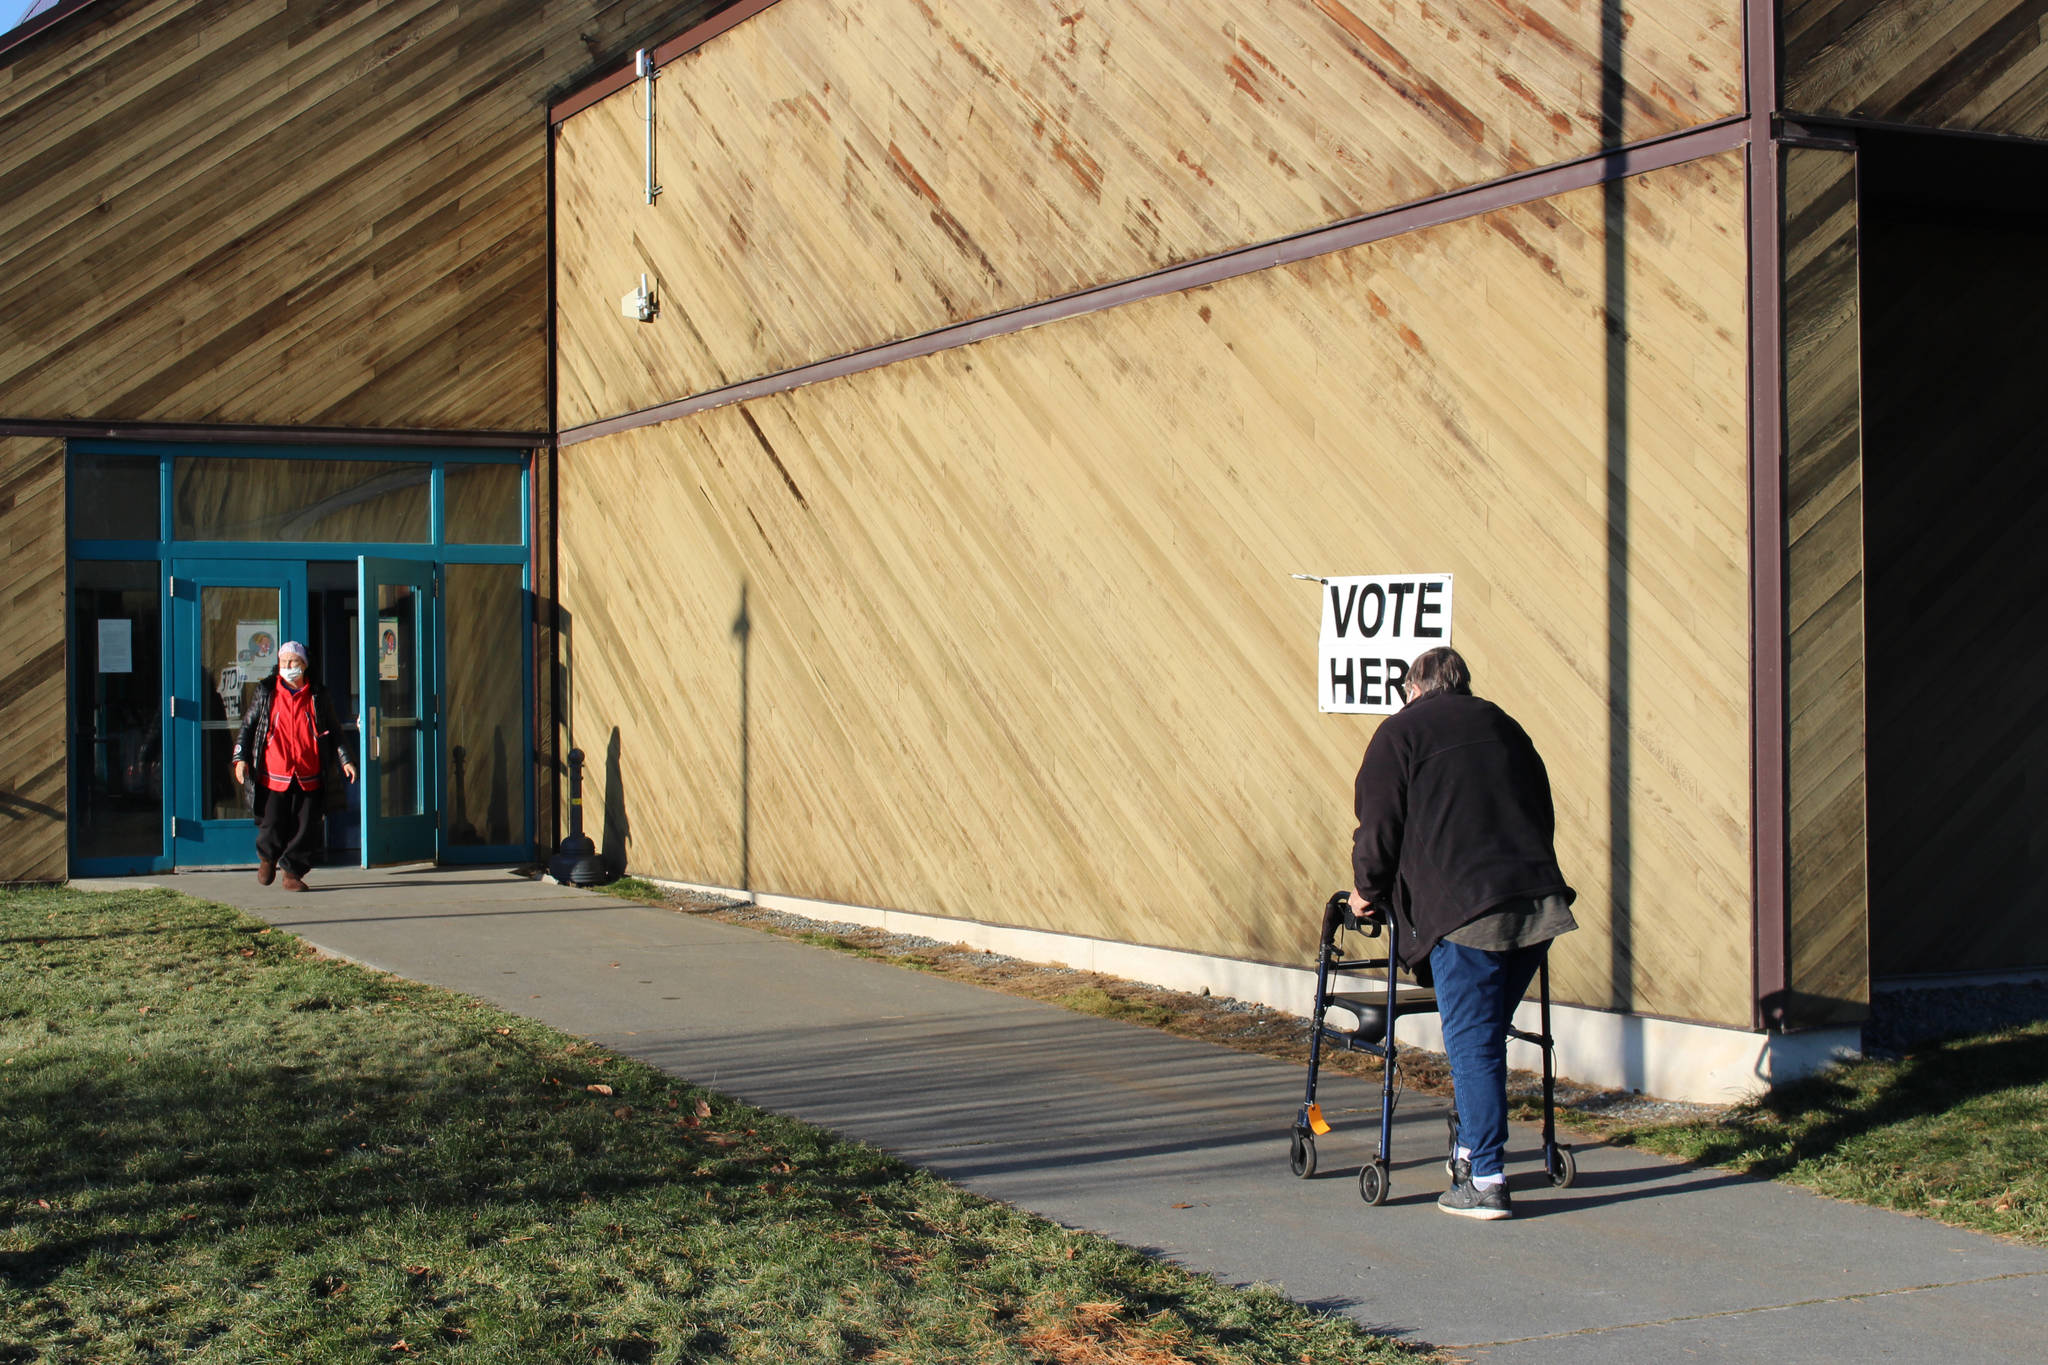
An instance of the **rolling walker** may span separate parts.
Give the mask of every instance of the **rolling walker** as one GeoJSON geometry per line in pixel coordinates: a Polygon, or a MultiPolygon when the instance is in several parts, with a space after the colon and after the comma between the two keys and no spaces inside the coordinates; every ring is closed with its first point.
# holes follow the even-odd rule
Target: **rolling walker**
{"type": "MultiPolygon", "coordinates": [[[[1375,1157],[1358,1171],[1360,1197],[1371,1206],[1385,1203],[1390,1192],[1390,1135],[1396,1100],[1396,1072],[1399,1056],[1394,1023],[1403,1016],[1436,1013],[1438,1006],[1432,991],[1397,989],[1398,955],[1394,938],[1401,930],[1370,909],[1362,918],[1350,909],[1348,891],[1334,893],[1324,905],[1318,951],[1306,1094],[1290,1134],[1290,1167],[1296,1178],[1310,1178],[1317,1168],[1315,1138],[1332,1131],[1316,1099],[1321,1050],[1326,1044],[1383,1058],[1379,1137],[1375,1157]],[[1385,957],[1343,958],[1336,942],[1339,930],[1351,930],[1376,939],[1388,929],[1385,957]],[[1348,993],[1333,991],[1333,978],[1341,973],[1370,971],[1384,969],[1386,990],[1348,993]],[[1328,1024],[1325,1014],[1334,1007],[1351,1015],[1357,1023],[1347,1030],[1328,1024]]],[[[1553,1041],[1550,1030],[1550,1001],[1547,955],[1539,971],[1540,1024],[1534,1033],[1509,1025],[1506,1036],[1538,1046],[1543,1058],[1543,1150],[1545,1171],[1552,1187],[1569,1187],[1576,1177],[1576,1164],[1570,1148],[1557,1142],[1555,1130],[1553,1041]]],[[[1458,1122],[1455,1109],[1449,1114],[1447,1170],[1456,1158],[1458,1122]]]]}

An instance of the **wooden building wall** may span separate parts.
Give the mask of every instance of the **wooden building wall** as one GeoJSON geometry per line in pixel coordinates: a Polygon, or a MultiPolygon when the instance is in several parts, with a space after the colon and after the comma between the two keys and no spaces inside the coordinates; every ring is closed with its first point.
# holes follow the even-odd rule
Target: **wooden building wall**
{"type": "MultiPolygon", "coordinates": [[[[1558,992],[1566,999],[1747,1026],[1751,1007],[1744,168],[1729,154],[577,445],[561,451],[561,563],[577,741],[591,756],[592,833],[635,872],[966,916],[1254,958],[1300,961],[1322,897],[1347,879],[1349,785],[1372,723],[1314,709],[1317,590],[1289,572],[1453,571],[1457,637],[1486,693],[1522,718],[1550,763],[1583,932],[1559,945],[1558,992]]],[[[635,353],[584,335],[586,366],[631,368],[635,353]]]]}
{"type": "Polygon", "coordinates": [[[67,872],[67,843],[64,483],[63,443],[52,439],[0,439],[0,658],[0,800],[0,882],[62,880],[67,872]]]}
{"type": "Polygon", "coordinates": [[[1789,1021],[1803,1026],[1860,1019],[1869,1001],[1868,873],[1865,774],[1865,649],[1863,485],[1856,156],[1846,151],[1790,147],[1784,159],[1786,498],[1789,839],[1789,1021]]]}
{"type": "Polygon", "coordinates": [[[538,431],[546,428],[545,105],[552,91],[629,59],[634,44],[677,31],[712,7],[711,0],[587,0],[538,6],[506,0],[346,0],[315,5],[276,0],[103,0],[0,61],[0,417],[538,431]]]}
{"type": "Polygon", "coordinates": [[[1185,261],[1739,114],[1742,17],[1737,0],[1645,0],[1614,6],[1543,0],[1523,4],[1363,5],[1352,0],[1186,1],[1169,6],[1109,0],[1061,11],[998,0],[859,6],[785,0],[668,67],[657,82],[658,204],[645,204],[641,88],[623,89],[562,125],[558,150],[562,426],[571,426],[1185,261]],[[655,280],[663,311],[652,326],[621,317],[619,303],[643,271],[655,280]]]}
{"type": "Polygon", "coordinates": [[[1788,113],[1850,117],[1926,127],[2048,138],[2048,0],[1787,0],[1781,11],[1783,107],[1788,113]]]}

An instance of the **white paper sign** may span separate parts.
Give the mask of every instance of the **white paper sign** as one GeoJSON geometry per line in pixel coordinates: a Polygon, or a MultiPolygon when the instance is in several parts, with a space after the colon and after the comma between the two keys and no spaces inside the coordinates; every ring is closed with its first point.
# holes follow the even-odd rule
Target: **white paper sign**
{"type": "Polygon", "coordinates": [[[398,617],[379,617],[379,680],[394,681],[400,677],[400,663],[398,625],[398,617]]]}
{"type": "Polygon", "coordinates": [[[132,633],[132,621],[125,618],[99,618],[98,623],[98,671],[102,673],[133,673],[132,633]]]}
{"type": "Polygon", "coordinates": [[[237,662],[248,679],[259,679],[274,670],[277,648],[281,642],[277,639],[278,621],[272,620],[239,620],[236,629],[237,662]]]}
{"type": "Polygon", "coordinates": [[[1333,577],[1322,580],[1323,601],[1318,674],[1319,710],[1326,713],[1393,714],[1404,704],[1400,686],[1416,656],[1430,649],[1451,644],[1452,576],[1439,574],[1333,577]]]}
{"type": "Polygon", "coordinates": [[[240,716],[244,678],[242,667],[238,664],[228,664],[219,671],[217,683],[217,694],[221,701],[224,719],[238,720],[240,716]]]}

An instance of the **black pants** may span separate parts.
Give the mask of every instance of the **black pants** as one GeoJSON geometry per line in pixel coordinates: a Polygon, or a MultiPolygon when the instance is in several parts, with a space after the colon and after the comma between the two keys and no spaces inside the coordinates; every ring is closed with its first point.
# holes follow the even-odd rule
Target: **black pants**
{"type": "Polygon", "coordinates": [[[294,785],[286,790],[265,792],[265,805],[258,827],[256,848],[260,859],[274,861],[281,870],[301,876],[311,868],[323,845],[321,818],[323,811],[322,792],[308,791],[294,785]]]}

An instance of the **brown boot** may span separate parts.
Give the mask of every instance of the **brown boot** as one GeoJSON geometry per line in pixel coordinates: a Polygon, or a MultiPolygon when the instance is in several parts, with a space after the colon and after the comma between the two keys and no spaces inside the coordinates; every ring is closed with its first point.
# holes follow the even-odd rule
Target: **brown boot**
{"type": "Polygon", "coordinates": [[[272,884],[276,876],[276,864],[274,859],[265,858],[260,861],[257,871],[257,879],[260,885],[268,886],[272,884]]]}
{"type": "Polygon", "coordinates": [[[307,888],[305,881],[298,875],[287,870],[283,873],[282,882],[283,889],[288,892],[304,892],[307,888]]]}

